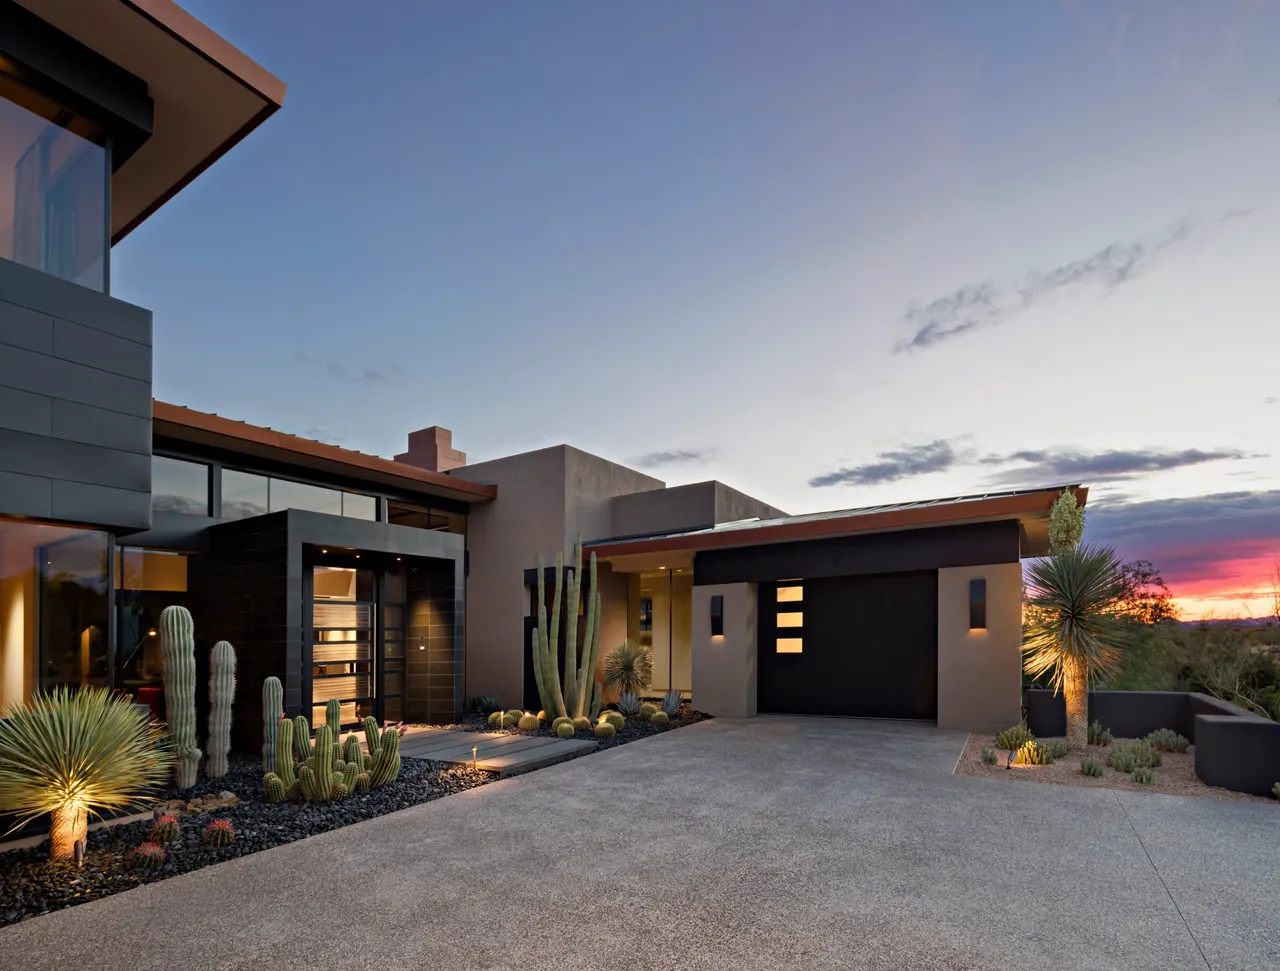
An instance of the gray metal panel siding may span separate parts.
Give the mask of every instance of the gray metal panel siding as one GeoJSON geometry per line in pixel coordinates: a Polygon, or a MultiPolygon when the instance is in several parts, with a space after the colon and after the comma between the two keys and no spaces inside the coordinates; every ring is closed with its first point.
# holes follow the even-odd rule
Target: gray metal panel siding
{"type": "Polygon", "coordinates": [[[24,515],[125,529],[140,529],[150,526],[151,382],[151,312],[24,266],[0,258],[0,515],[24,515]]]}

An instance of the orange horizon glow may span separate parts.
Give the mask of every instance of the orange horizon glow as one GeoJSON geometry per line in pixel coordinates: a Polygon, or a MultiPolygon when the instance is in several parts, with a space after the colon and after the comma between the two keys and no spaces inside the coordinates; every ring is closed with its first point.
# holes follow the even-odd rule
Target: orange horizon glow
{"type": "Polygon", "coordinates": [[[1275,587],[1280,587],[1280,578],[1275,573],[1277,562],[1273,555],[1252,555],[1238,556],[1203,562],[1200,570],[1184,568],[1185,572],[1201,575],[1165,577],[1181,621],[1236,619],[1261,621],[1275,617],[1277,610],[1275,587]]]}

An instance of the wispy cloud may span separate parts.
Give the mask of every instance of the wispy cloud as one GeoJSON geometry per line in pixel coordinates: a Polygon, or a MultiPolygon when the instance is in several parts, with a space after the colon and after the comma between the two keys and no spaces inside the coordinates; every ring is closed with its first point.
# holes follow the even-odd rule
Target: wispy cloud
{"type": "Polygon", "coordinates": [[[339,381],[368,384],[382,383],[391,380],[399,375],[400,370],[398,366],[392,365],[382,370],[365,369],[357,368],[353,369],[341,364],[327,362],[301,352],[294,352],[294,360],[307,365],[322,372],[332,379],[339,381]]]}
{"type": "Polygon", "coordinates": [[[993,480],[1001,483],[1082,481],[1107,482],[1128,479],[1136,476],[1219,461],[1238,460],[1250,457],[1247,453],[1232,449],[1203,450],[1193,448],[1173,451],[1145,449],[1090,452],[1074,450],[1025,450],[1002,455],[988,455],[978,461],[984,465],[1017,466],[998,473],[993,480]]]}
{"type": "Polygon", "coordinates": [[[717,456],[718,452],[715,448],[699,448],[697,449],[678,449],[652,452],[634,459],[631,463],[643,468],[654,468],[675,465],[683,465],[704,464],[717,456]]]}
{"type": "MultiPolygon", "coordinates": [[[[991,281],[964,285],[948,294],[929,301],[914,301],[908,305],[900,321],[910,332],[894,346],[895,353],[921,350],[979,328],[997,325],[1021,313],[1058,291],[1093,285],[1106,291],[1113,290],[1139,275],[1155,259],[1199,230],[1201,222],[1187,216],[1160,233],[1141,239],[1109,244],[1090,255],[1047,270],[1031,270],[1018,282],[1004,285],[991,281]]],[[[1244,218],[1252,213],[1252,209],[1230,210],[1218,218],[1218,223],[1244,218]]]]}
{"type": "Polygon", "coordinates": [[[809,479],[809,486],[817,488],[839,485],[876,485],[895,481],[913,476],[943,471],[957,464],[958,458],[950,441],[936,440],[929,443],[878,453],[874,462],[844,468],[809,479]]]}
{"type": "Polygon", "coordinates": [[[1265,404],[1272,405],[1280,403],[1280,396],[1266,396],[1263,400],[1265,404]]]}

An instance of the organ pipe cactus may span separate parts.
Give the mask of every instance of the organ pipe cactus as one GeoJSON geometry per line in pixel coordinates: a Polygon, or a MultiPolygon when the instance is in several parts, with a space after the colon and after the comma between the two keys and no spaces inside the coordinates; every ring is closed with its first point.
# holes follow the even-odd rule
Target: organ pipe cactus
{"type": "Polygon", "coordinates": [[[578,616],[582,606],[582,545],[580,538],[575,542],[573,568],[566,578],[563,553],[556,554],[551,610],[548,615],[545,586],[545,558],[539,557],[537,563],[537,587],[538,611],[537,626],[531,635],[534,673],[543,709],[558,716],[585,717],[590,710],[598,711],[598,702],[593,702],[594,675],[598,653],[601,601],[598,590],[596,558],[593,552],[589,560],[590,579],[585,614],[581,652],[578,648],[578,616]],[[560,655],[560,624],[562,611],[567,620],[562,681],[560,655]]]}
{"type": "Polygon", "coordinates": [[[326,705],[326,724],[329,728],[336,743],[340,737],[341,729],[341,704],[339,700],[335,698],[330,698],[326,705]]]}
{"type": "MultiPolygon", "coordinates": [[[[298,769],[298,782],[301,793],[308,800],[330,801],[345,798],[351,789],[346,785],[345,775],[340,775],[334,771],[334,759],[335,746],[332,733],[327,725],[317,729],[313,755],[298,769]]],[[[352,771],[351,777],[353,789],[356,772],[352,771]]]]}
{"type": "Polygon", "coordinates": [[[297,761],[305,761],[312,757],[312,751],[310,731],[310,724],[304,716],[298,715],[293,719],[294,731],[294,752],[297,761]]]}
{"type": "Polygon", "coordinates": [[[160,629],[164,660],[164,677],[167,719],[171,742],[175,755],[175,784],[180,790],[194,786],[201,754],[196,739],[194,627],[190,612],[183,606],[168,606],[161,612],[160,629]]]}
{"type": "Polygon", "coordinates": [[[270,772],[275,768],[277,733],[279,723],[283,714],[283,690],[281,681],[273,676],[265,679],[263,685],[263,771],[270,772]]]}
{"type": "Polygon", "coordinates": [[[293,758],[293,739],[294,723],[286,719],[281,719],[278,726],[275,771],[267,773],[264,778],[264,788],[268,802],[279,802],[297,795],[298,787],[293,758]]]}
{"type": "Polygon", "coordinates": [[[211,652],[209,696],[210,702],[208,741],[209,755],[206,772],[210,778],[219,778],[226,775],[231,742],[230,737],[233,704],[236,684],[235,677],[236,658],[232,645],[226,641],[217,641],[211,652]]]}
{"type": "Polygon", "coordinates": [[[373,760],[369,771],[371,787],[377,788],[395,780],[398,776],[401,765],[401,758],[399,752],[399,732],[393,727],[385,730],[382,734],[377,754],[373,756],[373,760]]]}

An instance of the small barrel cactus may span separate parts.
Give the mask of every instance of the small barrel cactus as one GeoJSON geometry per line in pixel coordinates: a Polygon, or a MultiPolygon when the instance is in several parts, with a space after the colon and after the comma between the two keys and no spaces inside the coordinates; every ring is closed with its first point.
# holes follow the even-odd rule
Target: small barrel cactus
{"type": "Polygon", "coordinates": [[[621,713],[615,710],[612,710],[605,713],[604,716],[614,726],[616,730],[621,731],[625,726],[625,718],[621,713]]]}
{"type": "Polygon", "coordinates": [[[649,716],[649,723],[657,725],[664,725],[669,723],[670,719],[666,713],[660,710],[657,710],[649,716]]]}
{"type": "Polygon", "coordinates": [[[566,716],[560,716],[553,720],[552,727],[553,730],[558,732],[561,725],[567,724],[572,727],[573,719],[566,716]]]}
{"type": "Polygon", "coordinates": [[[514,718],[517,720],[525,714],[521,709],[513,709],[515,708],[507,710],[506,715],[514,718]]]}
{"type": "Polygon", "coordinates": [[[514,728],[518,726],[519,722],[523,715],[514,715],[508,712],[502,716],[500,728],[514,728]]]}
{"type": "Polygon", "coordinates": [[[150,841],[141,844],[129,854],[128,867],[131,871],[140,872],[150,872],[160,869],[165,862],[166,854],[162,846],[150,841]]]}
{"type": "Polygon", "coordinates": [[[536,717],[539,722],[545,721],[547,717],[545,710],[541,710],[537,712],[536,717]]]}
{"type": "Polygon", "coordinates": [[[606,720],[599,723],[593,728],[593,732],[596,737],[605,739],[615,737],[617,733],[613,725],[606,720]]]}
{"type": "Polygon", "coordinates": [[[574,731],[591,731],[592,727],[590,719],[585,716],[580,716],[573,719],[572,724],[574,731]]]}
{"type": "Polygon", "coordinates": [[[487,723],[491,726],[498,727],[501,721],[505,716],[506,713],[502,711],[495,711],[488,716],[487,723]]]}
{"type": "Polygon", "coordinates": [[[981,760],[984,765],[993,765],[997,763],[997,755],[993,749],[984,747],[981,751],[981,760]]]}
{"type": "Polygon", "coordinates": [[[555,730],[556,734],[562,738],[571,738],[575,733],[573,725],[571,721],[562,721],[555,730]]]}
{"type": "Polygon", "coordinates": [[[236,830],[231,820],[224,818],[218,818],[211,821],[204,829],[202,833],[202,841],[205,846],[215,848],[229,845],[236,840],[236,830]]]}
{"type": "Polygon", "coordinates": [[[660,710],[658,706],[650,702],[645,702],[640,706],[639,715],[642,720],[648,720],[656,712],[660,710]]]}
{"type": "Polygon", "coordinates": [[[153,824],[148,837],[148,841],[161,845],[171,842],[179,837],[180,829],[180,822],[177,816],[170,814],[158,816],[153,824]]]}
{"type": "Polygon", "coordinates": [[[1104,776],[1104,770],[1103,766],[1091,758],[1086,758],[1081,761],[1081,773],[1088,777],[1098,778],[1104,776]]]}
{"type": "Polygon", "coordinates": [[[517,727],[522,731],[532,731],[537,729],[540,723],[536,715],[530,714],[525,714],[518,720],[517,727]]]}

